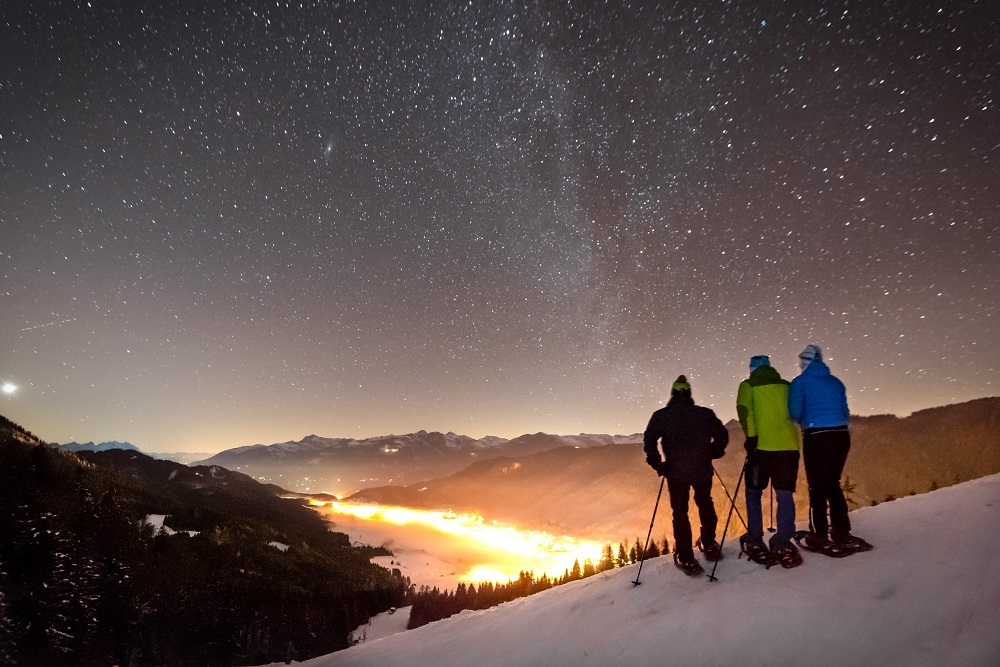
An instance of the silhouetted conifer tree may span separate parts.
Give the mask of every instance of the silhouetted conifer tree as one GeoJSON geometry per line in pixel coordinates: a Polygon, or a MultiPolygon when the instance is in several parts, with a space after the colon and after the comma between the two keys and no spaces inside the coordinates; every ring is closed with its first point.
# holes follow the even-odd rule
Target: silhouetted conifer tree
{"type": "Polygon", "coordinates": [[[615,568],[615,559],[613,550],[611,544],[607,542],[602,552],[602,556],[597,566],[597,571],[601,572],[615,568]]]}

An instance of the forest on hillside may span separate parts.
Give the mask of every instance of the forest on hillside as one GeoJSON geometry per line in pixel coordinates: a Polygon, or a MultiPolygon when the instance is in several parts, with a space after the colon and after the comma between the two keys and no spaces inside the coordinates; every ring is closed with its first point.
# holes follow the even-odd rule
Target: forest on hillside
{"type": "Polygon", "coordinates": [[[578,559],[558,577],[550,577],[546,572],[538,576],[532,571],[521,571],[517,579],[504,582],[482,582],[478,585],[459,583],[454,591],[422,586],[408,597],[412,606],[407,629],[413,629],[451,616],[461,611],[487,609],[503,603],[544,591],[557,586],[593,576],[599,573],[633,564],[641,560],[656,558],[670,553],[669,541],[664,536],[660,541],[652,540],[646,545],[637,538],[627,551],[624,543],[620,542],[616,551],[610,543],[606,543],[600,559],[595,563],[586,558],[581,566],[578,559]]]}
{"type": "Polygon", "coordinates": [[[373,615],[402,604],[410,585],[401,575],[369,563],[372,555],[387,555],[386,550],[352,547],[345,534],[329,532],[327,524],[300,501],[279,498],[274,491],[245,476],[220,469],[193,469],[130,452],[77,455],[54,451],[11,436],[17,427],[5,421],[0,440],[0,631],[0,664],[245,665],[307,658],[348,647],[349,632],[373,615]],[[167,521],[176,534],[156,533],[146,518],[151,513],[169,514],[167,521]]]}

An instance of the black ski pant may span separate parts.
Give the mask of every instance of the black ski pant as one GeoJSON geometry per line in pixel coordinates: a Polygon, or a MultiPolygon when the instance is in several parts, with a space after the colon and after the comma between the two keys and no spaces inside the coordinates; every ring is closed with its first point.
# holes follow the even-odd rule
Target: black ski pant
{"type": "Polygon", "coordinates": [[[712,478],[691,483],[668,477],[667,482],[672,514],[672,523],[676,554],[680,560],[690,560],[694,559],[692,540],[692,531],[688,514],[690,490],[694,490],[694,498],[699,514],[701,525],[700,536],[704,544],[714,543],[718,520],[711,495],[712,478]]]}
{"type": "Polygon", "coordinates": [[[809,491],[810,513],[810,530],[822,536],[826,536],[830,528],[834,534],[848,534],[851,528],[848,512],[848,507],[840,482],[850,447],[850,433],[845,427],[836,429],[808,429],[803,432],[803,457],[809,491]],[[827,509],[829,509],[829,523],[827,517],[827,509]]]}

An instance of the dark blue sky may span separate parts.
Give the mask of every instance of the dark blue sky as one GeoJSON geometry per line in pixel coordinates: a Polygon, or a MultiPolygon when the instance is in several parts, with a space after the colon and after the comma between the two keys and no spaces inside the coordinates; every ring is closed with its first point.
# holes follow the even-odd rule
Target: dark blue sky
{"type": "Polygon", "coordinates": [[[749,355],[767,353],[785,378],[796,375],[796,354],[808,342],[822,345],[857,414],[896,413],[997,393],[1000,128],[998,123],[999,9],[991,2],[756,3],[492,2],[93,2],[17,2],[0,10],[3,51],[0,105],[0,379],[20,389],[1,398],[2,413],[51,441],[125,439],[151,451],[206,450],[319,435],[364,436],[424,429],[510,436],[530,431],[636,433],[665,398],[676,374],[689,374],[696,399],[729,419],[749,355]]]}

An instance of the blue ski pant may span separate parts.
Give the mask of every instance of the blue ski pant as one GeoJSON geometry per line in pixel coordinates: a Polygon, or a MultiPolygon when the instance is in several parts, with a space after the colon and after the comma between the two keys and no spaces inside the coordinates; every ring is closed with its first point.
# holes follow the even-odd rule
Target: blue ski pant
{"type": "Polygon", "coordinates": [[[748,529],[747,538],[752,543],[763,543],[763,535],[762,494],[769,484],[773,487],[777,499],[776,532],[770,541],[772,545],[789,544],[795,532],[795,513],[794,494],[798,472],[799,451],[771,451],[757,450],[749,455],[746,469],[745,490],[748,529]]]}

